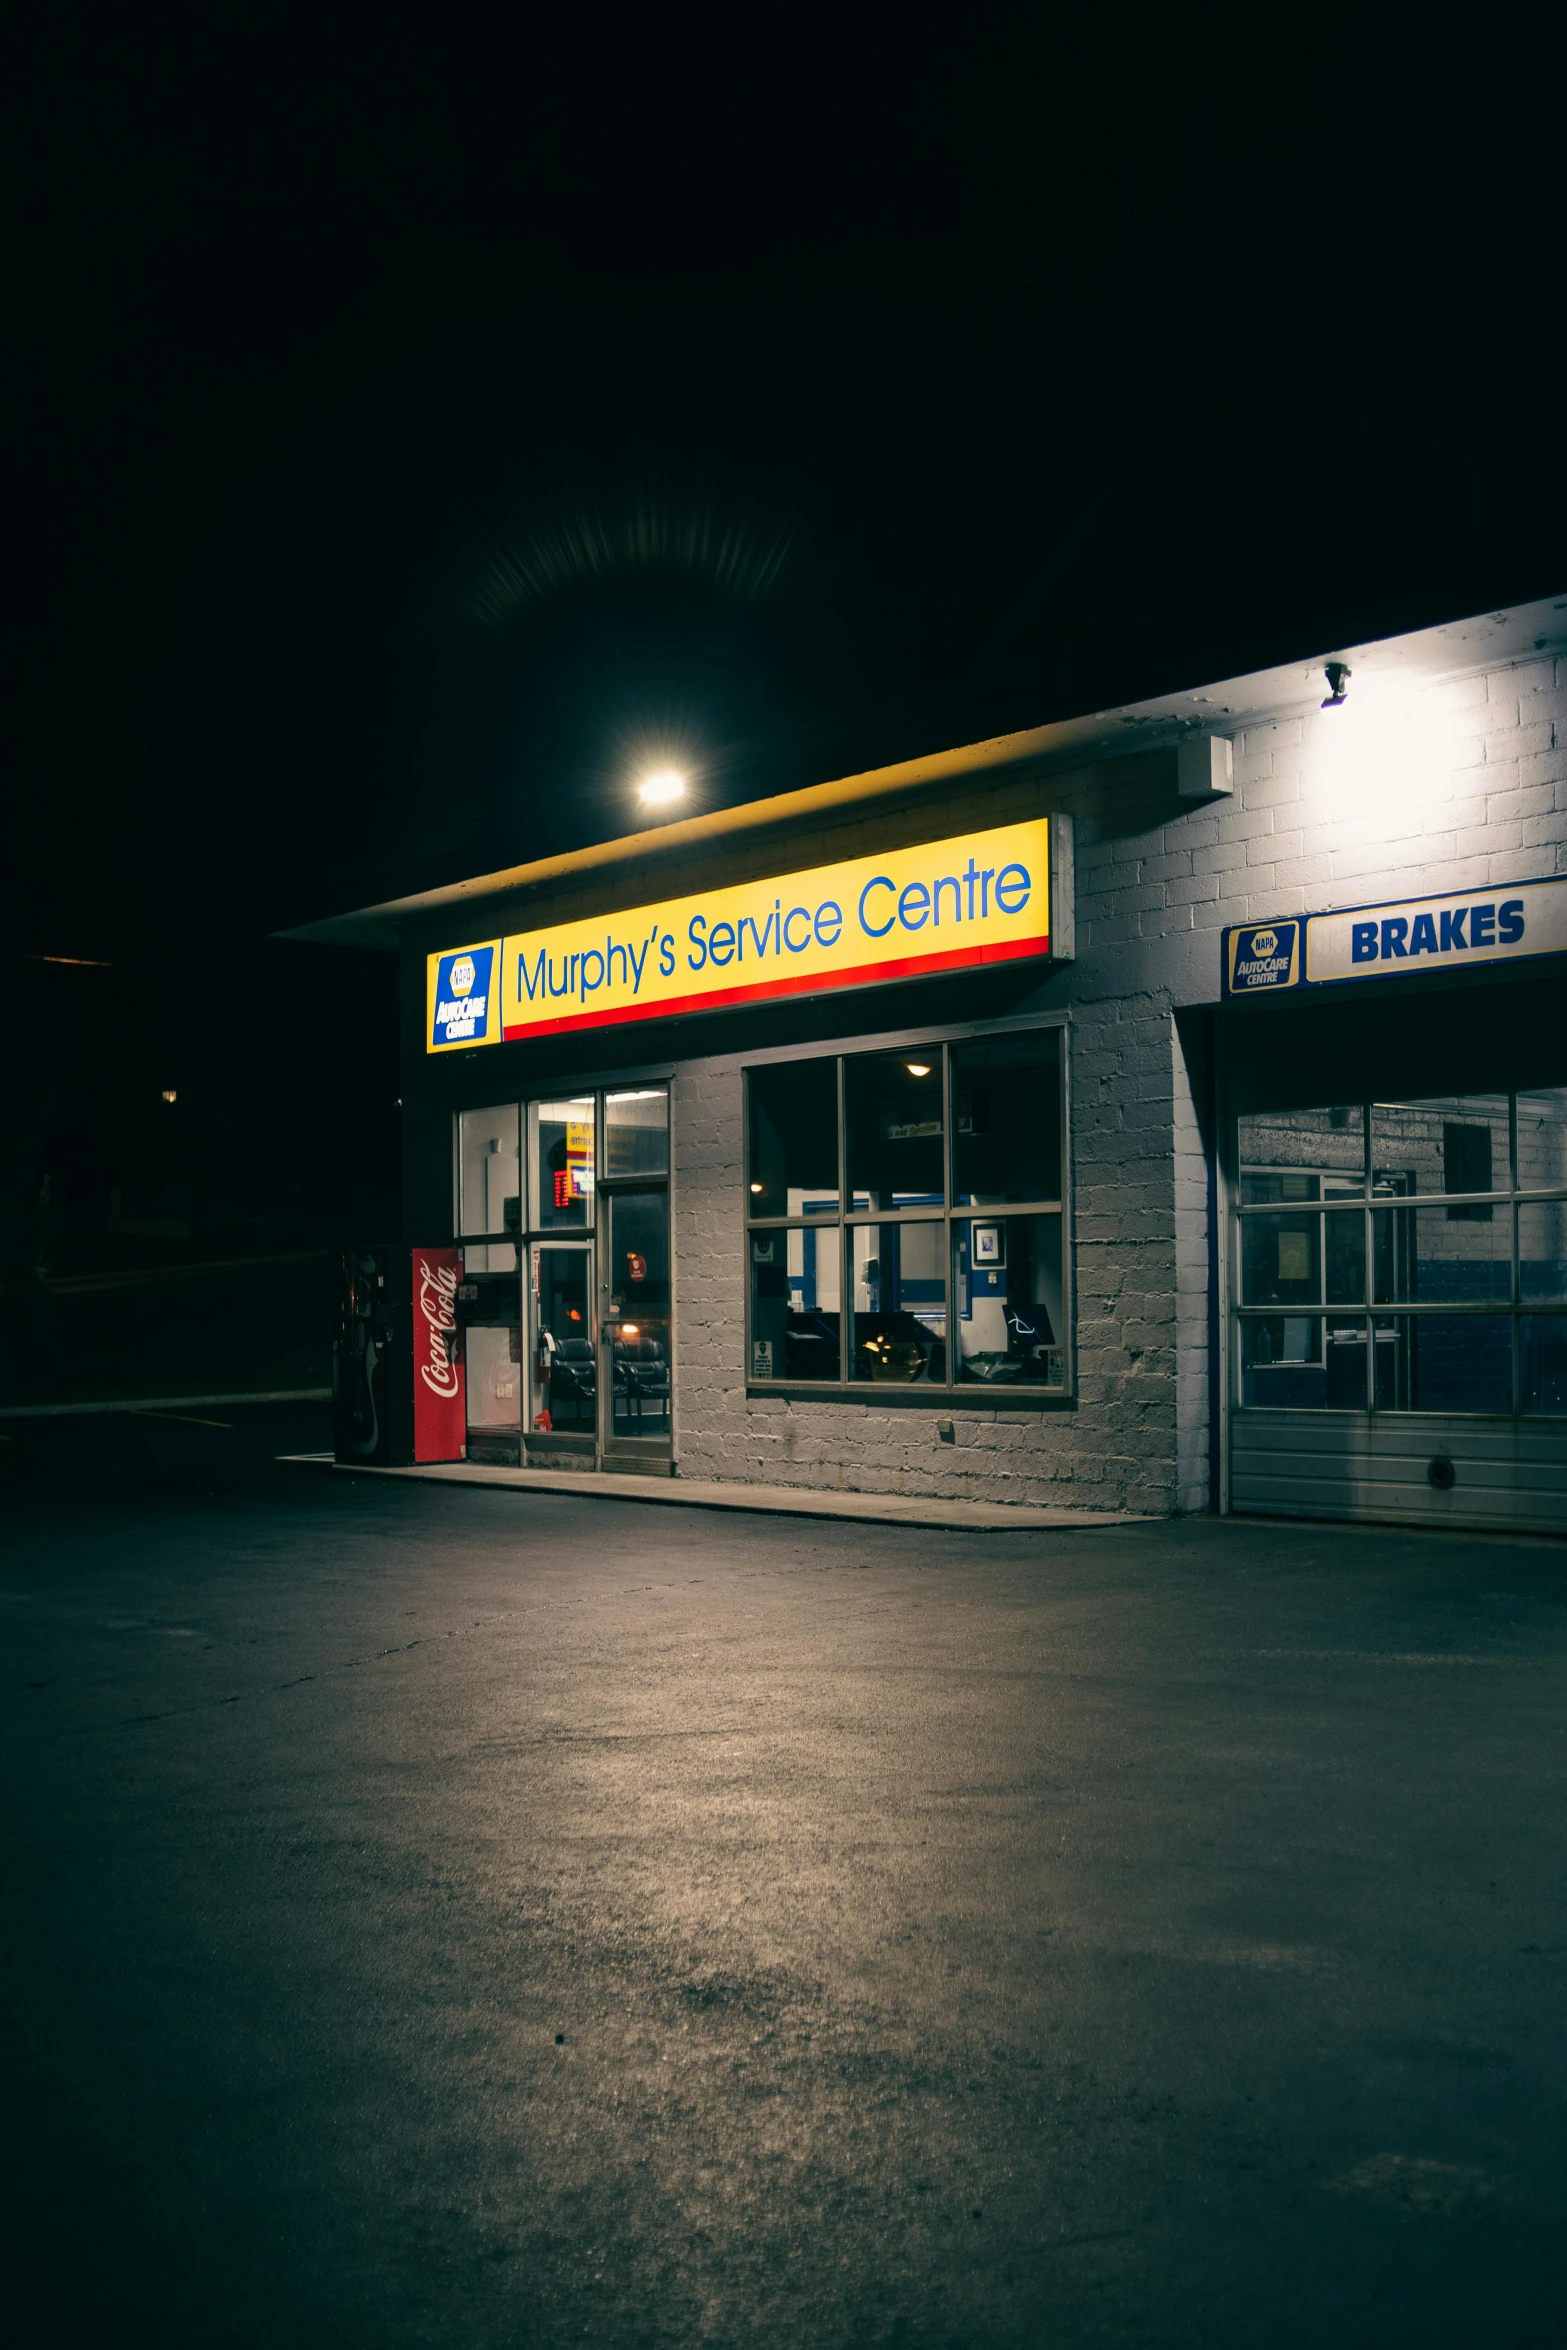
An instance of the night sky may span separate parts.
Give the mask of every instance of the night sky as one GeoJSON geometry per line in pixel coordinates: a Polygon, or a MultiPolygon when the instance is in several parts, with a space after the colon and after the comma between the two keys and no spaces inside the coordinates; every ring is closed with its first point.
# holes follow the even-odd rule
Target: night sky
{"type": "Polygon", "coordinates": [[[211,1070],[285,1063],[254,1024],[292,1022],[300,1148],[343,1056],[309,1008],[322,965],[258,942],[284,925],[635,827],[630,784],[650,756],[687,765],[702,806],[739,800],[1563,587],[1564,462],[1556,352],[1560,231],[1555,74],[1524,20],[1366,27],[1347,17],[908,10],[858,28],[835,11],[703,20],[525,13],[499,38],[476,18],[54,8],[34,14],[10,73],[12,171],[13,801],[2,915],[16,985],[58,987],[59,1022],[10,1041],[29,1106],[12,1173],[102,1102],[105,1018],[132,1093],[180,1056],[211,1070]],[[255,1050],[178,994],[223,970],[255,1050]],[[94,958],[117,976],[95,983],[38,956],[94,958]]]}

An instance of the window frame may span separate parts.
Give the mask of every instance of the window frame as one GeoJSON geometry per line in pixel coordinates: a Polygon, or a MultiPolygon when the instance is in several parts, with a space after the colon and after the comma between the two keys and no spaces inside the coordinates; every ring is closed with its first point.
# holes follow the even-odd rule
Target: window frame
{"type": "Polygon", "coordinates": [[[524,1252],[529,1245],[595,1240],[598,1234],[597,1199],[602,1191],[661,1187],[673,1193],[676,1072],[672,1064],[662,1063],[648,1067],[537,1083],[508,1098],[489,1096],[473,1104],[459,1103],[451,1112],[453,1245],[464,1247],[510,1242],[518,1245],[518,1274],[524,1270],[524,1252]],[[594,1096],[595,1212],[580,1226],[535,1226],[530,1217],[528,1111],[537,1103],[560,1101],[594,1096]],[[521,1214],[517,1232],[471,1233],[462,1229],[461,1120],[484,1111],[514,1109],[518,1117],[521,1214]],[[660,1088],[666,1093],[668,1150],[663,1173],[604,1174],[606,1147],[605,1097],[611,1093],[660,1088]]]}
{"type": "Polygon", "coordinates": [[[941,1023],[746,1053],[742,1058],[743,1340],[746,1396],[932,1408],[1044,1410],[1074,1408],[1077,1404],[1072,1190],[1070,1014],[1062,1011],[971,1023],[941,1023]],[[1059,1037],[1060,1197],[1052,1199],[959,1206],[953,1196],[954,1137],[952,1115],[953,1047],[1055,1030],[1059,1037]],[[1060,1385],[960,1382],[953,1376],[957,1318],[956,1225],[1050,1215],[1060,1220],[1062,1329],[1056,1338],[1064,1372],[1060,1385]],[[852,1232],[856,1227],[936,1222],[945,1230],[947,1377],[943,1382],[874,1383],[847,1377],[844,1352],[852,1340],[852,1232]],[[844,1064],[850,1059],[884,1057],[917,1047],[935,1047],[942,1055],[943,1203],[898,1209],[852,1206],[849,1188],[844,1064]],[[803,1061],[836,1062],[838,1201],[833,1213],[814,1216],[751,1216],[749,1206],[752,1075],[760,1069],[803,1061]],[[839,1253],[840,1375],[836,1380],[762,1379],[752,1375],[752,1235],[795,1230],[834,1234],[839,1253]]]}
{"type": "MultiPolygon", "coordinates": [[[[1228,1253],[1230,1345],[1228,1369],[1237,1411],[1292,1411],[1314,1418],[1329,1410],[1512,1422],[1523,1427],[1560,1419],[1561,1413],[1525,1410],[1522,1391],[1521,1324],[1525,1316],[1567,1316],[1567,1300],[1525,1298],[1520,1287],[1519,1209],[1532,1204],[1567,1202],[1567,1184],[1521,1185],[1518,1162],[1518,1101],[1539,1089],[1526,1086],[1507,1090],[1507,1179],[1486,1192],[1377,1191],[1375,1109],[1405,1105],[1372,1097],[1349,1103],[1304,1105],[1310,1108],[1359,1108],[1362,1151],[1359,1196],[1333,1201],[1242,1200],[1248,1174],[1302,1173],[1322,1180],[1328,1171],[1305,1163],[1298,1169],[1265,1168],[1243,1155],[1242,1126],[1245,1119],[1301,1114],[1289,1109],[1232,1112],[1229,1122],[1230,1163],[1234,1171],[1230,1205],[1231,1242],[1228,1253]],[[1376,1297],[1376,1219],[1436,1207],[1451,1209],[1481,1206],[1504,1209],[1509,1218],[1508,1297],[1458,1300],[1376,1297]],[[1378,1329],[1410,1317],[1458,1317],[1508,1321],[1512,1400],[1505,1409],[1377,1403],[1374,1356],[1378,1329]],[[1244,1400],[1246,1377],[1258,1368],[1245,1360],[1246,1323],[1294,1317],[1319,1324],[1317,1356],[1279,1361],[1279,1370],[1324,1369],[1328,1321],[1361,1321],[1368,1350],[1366,1404],[1346,1406],[1244,1400]],[[1319,1218],[1319,1298],[1313,1303],[1247,1303],[1244,1294],[1244,1226],[1249,1219],[1285,1214],[1319,1218]],[[1364,1299],[1334,1306],[1326,1302],[1327,1217],[1363,1217],[1364,1299]]],[[[1457,1094],[1430,1097],[1445,1106],[1488,1097],[1457,1094]]]]}

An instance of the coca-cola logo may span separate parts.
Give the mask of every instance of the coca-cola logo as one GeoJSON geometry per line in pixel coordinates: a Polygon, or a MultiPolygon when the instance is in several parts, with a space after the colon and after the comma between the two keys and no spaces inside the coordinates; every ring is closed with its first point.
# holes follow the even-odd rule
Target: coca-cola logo
{"type": "Polygon", "coordinates": [[[458,1268],[434,1266],[420,1258],[418,1302],[426,1334],[427,1360],[420,1365],[420,1374],[430,1391],[446,1399],[455,1398],[459,1390],[455,1340],[456,1334],[455,1297],[458,1284],[458,1268]]]}

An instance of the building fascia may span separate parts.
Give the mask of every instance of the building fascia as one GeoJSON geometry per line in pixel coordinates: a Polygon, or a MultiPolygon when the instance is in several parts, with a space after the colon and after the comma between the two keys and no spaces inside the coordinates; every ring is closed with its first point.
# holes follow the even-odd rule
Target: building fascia
{"type": "Polygon", "coordinates": [[[440,931],[453,937],[497,926],[500,900],[517,910],[584,889],[630,894],[669,869],[816,829],[827,830],[1027,774],[1050,779],[1138,752],[1167,750],[1194,733],[1226,734],[1305,714],[1320,704],[1325,664],[1344,662],[1360,688],[1393,682],[1432,687],[1567,648],[1566,595],[1361,645],[1344,646],[1262,672],[1010,734],[694,817],[293,928],[280,935],[301,941],[388,949],[420,947],[440,931]]]}

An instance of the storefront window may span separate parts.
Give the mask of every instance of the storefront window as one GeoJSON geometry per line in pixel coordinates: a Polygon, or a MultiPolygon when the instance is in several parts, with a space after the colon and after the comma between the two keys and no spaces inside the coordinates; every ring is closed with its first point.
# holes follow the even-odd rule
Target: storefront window
{"type": "Polygon", "coordinates": [[[1054,1170],[1058,1182],[1063,1159],[1061,1136],[1060,1031],[1044,1030],[1021,1036],[970,1042],[952,1047],[952,1093],[954,1196],[958,1205],[999,1206],[1040,1198],[1041,1169],[1054,1170]]]}
{"type": "Polygon", "coordinates": [[[893,1384],[944,1384],[946,1380],[947,1292],[944,1221],[852,1225],[849,1234],[853,1270],[854,1334],[851,1374],[854,1379],[893,1384]]]}
{"type": "Polygon", "coordinates": [[[1056,1388],[1065,1384],[1061,1217],[1012,1216],[955,1222],[955,1375],[961,1383],[991,1386],[1038,1385],[1056,1388]]]}
{"type": "Polygon", "coordinates": [[[1058,1028],[766,1065],[747,1074],[748,1375],[751,1382],[937,1387],[976,1385],[1065,1390],[1069,1363],[1063,1222],[1064,1176],[1063,1057],[1058,1028]]]}
{"type": "Polygon", "coordinates": [[[605,1172],[607,1177],[668,1174],[668,1094],[664,1087],[605,1093],[605,1172]]]}
{"type": "Polygon", "coordinates": [[[838,1205],[838,1062],[833,1059],[783,1063],[751,1071],[748,1080],[748,1211],[754,1217],[835,1215],[838,1205]]]}
{"type": "Polygon", "coordinates": [[[528,1107],[530,1226],[534,1230],[586,1229],[593,1221],[596,1184],[595,1126],[596,1099],[592,1094],[563,1100],[533,1102],[528,1107]]]}
{"type": "Polygon", "coordinates": [[[474,1273],[513,1271],[516,1266],[515,1236],[520,1232],[521,1216],[518,1153],[518,1109],[514,1103],[495,1108],[462,1113],[458,1123],[460,1237],[479,1243],[466,1251],[466,1270],[474,1273]],[[511,1240],[488,1246],[478,1235],[511,1234],[511,1240]]]}
{"type": "Polygon", "coordinates": [[[520,1427],[522,1378],[519,1324],[514,1320],[508,1325],[469,1326],[464,1332],[467,1414],[469,1428],[514,1429],[520,1427]]]}
{"type": "Polygon", "coordinates": [[[945,1204],[943,1068],[940,1047],[911,1047],[894,1054],[853,1056],[844,1062],[847,1175],[852,1207],[863,1210],[945,1204]]]}
{"type": "Polygon", "coordinates": [[[1243,1405],[1500,1414],[1567,1410],[1560,1373],[1567,1354],[1567,1089],[1541,1089],[1517,1094],[1456,1095],[1315,1110],[1249,1114],[1237,1120],[1237,1360],[1243,1405]],[[1323,1313],[1333,1306],[1378,1309],[1356,1315],[1323,1313]]]}
{"type": "Polygon", "coordinates": [[[750,1316],[749,1378],[756,1382],[773,1380],[838,1381],[842,1376],[840,1349],[839,1230],[836,1223],[824,1233],[812,1228],[752,1232],[749,1236],[750,1316]]]}

